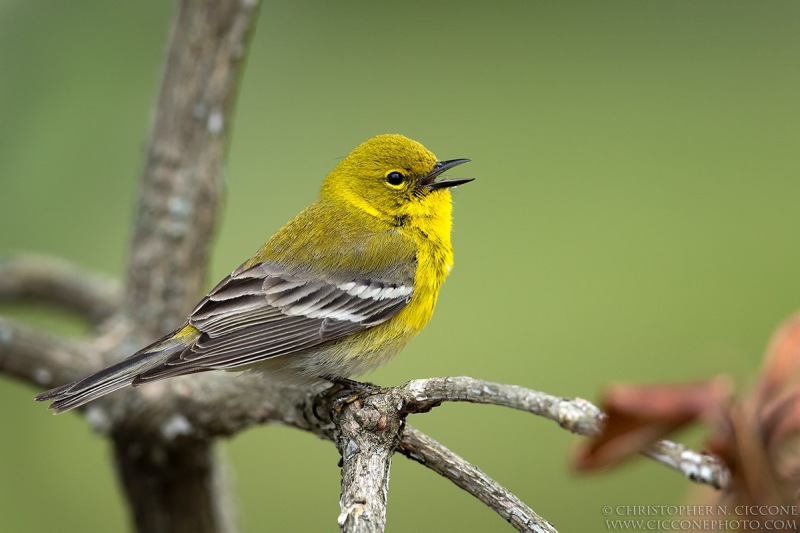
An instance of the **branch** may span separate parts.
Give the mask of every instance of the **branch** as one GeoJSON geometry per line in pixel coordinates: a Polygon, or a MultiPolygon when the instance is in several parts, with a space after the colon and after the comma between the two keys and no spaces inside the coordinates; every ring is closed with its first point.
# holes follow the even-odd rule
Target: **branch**
{"type": "Polygon", "coordinates": [[[556,532],[555,528],[547,521],[537,514],[512,493],[500,485],[481,470],[415,428],[406,425],[398,451],[441,475],[477,498],[507,521],[519,531],[556,532]]]}
{"type": "Polygon", "coordinates": [[[398,445],[405,420],[391,390],[380,393],[364,396],[347,405],[338,405],[334,399],[333,406],[335,428],[334,440],[342,459],[342,489],[338,522],[342,532],[376,533],[384,531],[386,523],[386,509],[390,468],[392,457],[398,445]]]}
{"type": "MultiPolygon", "coordinates": [[[[545,417],[575,433],[590,437],[601,430],[604,415],[595,405],[580,398],[571,400],[517,386],[494,383],[467,377],[437,378],[414,380],[404,385],[372,393],[352,405],[340,405],[331,399],[330,386],[324,383],[306,390],[264,381],[265,377],[257,373],[209,373],[158,382],[134,391],[120,391],[137,397],[116,402],[129,406],[115,423],[95,428],[102,430],[121,424],[128,426],[142,437],[159,436],[168,440],[184,436],[210,438],[235,434],[254,425],[277,422],[310,432],[337,443],[343,458],[342,527],[360,531],[356,517],[364,524],[380,523],[390,458],[384,453],[387,435],[395,435],[393,429],[406,414],[424,412],[446,401],[464,401],[509,407],[545,417]],[[344,412],[335,425],[327,413],[338,408],[344,412]],[[377,450],[378,455],[372,463],[369,454],[377,450]],[[338,424],[343,424],[341,433],[334,432],[338,424]]],[[[522,532],[534,527],[547,528],[546,521],[476,467],[413,428],[405,427],[398,448],[400,452],[432,469],[475,496],[522,532]]],[[[657,441],[644,455],[680,472],[691,480],[720,488],[728,488],[731,473],[720,459],[712,455],[699,453],[669,441],[657,441]]],[[[95,414],[89,420],[108,420],[109,413],[95,414]]],[[[103,399],[91,407],[99,410],[103,399]]]]}
{"type": "MultiPolygon", "coordinates": [[[[257,373],[236,375],[224,373],[210,373],[153,384],[139,390],[149,390],[152,401],[151,409],[140,405],[130,422],[137,425],[138,431],[158,433],[170,420],[170,413],[176,408],[192,428],[207,437],[229,436],[253,426],[275,421],[314,433],[330,440],[334,439],[329,420],[319,414],[331,407],[326,401],[314,398],[329,386],[321,383],[316,389],[305,390],[274,384],[265,385],[263,376],[257,373]],[[173,396],[175,404],[163,403],[173,396]],[[168,394],[165,387],[173,387],[168,394]]],[[[413,380],[404,385],[383,390],[383,394],[391,392],[402,406],[402,414],[425,412],[446,401],[462,401],[503,406],[525,411],[554,421],[571,432],[586,436],[596,435],[602,428],[604,414],[590,402],[581,398],[567,399],[518,386],[494,383],[467,377],[449,377],[413,380]]],[[[679,472],[693,481],[724,489],[730,487],[730,472],[722,461],[714,455],[696,452],[674,442],[662,440],[652,445],[644,454],[654,460],[679,472]]]]}
{"type": "Polygon", "coordinates": [[[159,337],[179,324],[197,301],[206,278],[207,259],[222,191],[222,166],[232,118],[233,102],[258,4],[258,0],[182,0],[175,21],[149,140],[126,283],[126,308],[134,320],[139,338],[143,341],[159,337]]]}
{"type": "MultiPolygon", "coordinates": [[[[173,27],[162,80],[150,134],[125,289],[125,311],[133,323],[131,346],[162,335],[182,322],[200,295],[206,277],[207,259],[222,190],[222,164],[231,122],[233,102],[258,0],[181,0],[173,27]]],[[[131,424],[127,424],[112,429],[118,470],[138,531],[208,533],[231,530],[233,513],[223,507],[229,500],[223,496],[216,472],[220,471],[211,440],[182,438],[165,444],[162,439],[147,440],[138,431],[127,431],[131,424]]],[[[183,420],[180,412],[167,413],[170,420],[183,420]]],[[[125,411],[129,408],[117,404],[117,408],[125,411]]]]}
{"type": "MultiPolygon", "coordinates": [[[[353,396],[351,391],[323,382],[313,387],[296,388],[269,381],[259,373],[230,374],[218,372],[181,377],[154,383],[133,391],[127,389],[118,393],[131,395],[113,402],[101,399],[91,403],[89,420],[95,423],[96,430],[137,435],[139,439],[171,442],[183,439],[207,439],[235,434],[253,425],[277,422],[310,432],[336,443],[342,457],[342,489],[339,524],[342,531],[382,531],[385,524],[386,501],[391,457],[396,449],[440,474],[482,501],[520,531],[555,531],[550,525],[516,497],[480,470],[418,430],[403,426],[409,406],[419,413],[441,402],[423,403],[409,395],[409,384],[353,396]]],[[[449,380],[450,379],[417,380],[411,384],[449,380]]],[[[463,382],[478,382],[469,378],[456,378],[463,382]]]]}
{"type": "Polygon", "coordinates": [[[100,368],[102,360],[96,349],[89,343],[52,336],[34,329],[0,317],[0,372],[40,387],[46,388],[63,384],[78,378],[93,370],[100,368]]]}
{"type": "MultiPolygon", "coordinates": [[[[562,427],[574,433],[586,436],[598,435],[602,429],[605,416],[601,410],[590,402],[581,398],[567,399],[517,386],[494,383],[467,377],[415,379],[398,390],[405,400],[407,412],[424,412],[446,401],[461,401],[504,406],[529,412],[555,421],[562,427]]],[[[709,485],[721,489],[730,488],[731,473],[723,461],[714,455],[692,451],[684,446],[667,440],[659,440],[642,453],[648,457],[679,472],[692,481],[709,485]]]]}
{"type": "Polygon", "coordinates": [[[332,425],[329,418],[321,423],[313,400],[317,394],[331,385],[324,383],[317,387],[297,388],[271,382],[258,373],[210,372],[173,378],[148,384],[142,387],[122,389],[109,396],[100,398],[83,407],[97,432],[104,433],[126,433],[140,440],[152,440],[170,445],[184,437],[209,441],[215,438],[232,436],[250,427],[275,422],[311,432],[329,440],[333,440],[332,425]]]}
{"type": "Polygon", "coordinates": [[[0,261],[0,302],[14,302],[30,300],[53,304],[87,319],[95,325],[99,325],[119,310],[121,299],[118,284],[107,277],[87,271],[64,260],[51,257],[35,255],[23,255],[15,257],[7,258],[0,261]]]}
{"type": "Polygon", "coordinates": [[[681,444],[666,440],[659,440],[641,453],[648,457],[679,472],[689,479],[695,482],[709,485],[717,489],[727,490],[731,488],[732,480],[732,474],[725,464],[716,456],[708,453],[702,453],[692,450],[681,444]]]}

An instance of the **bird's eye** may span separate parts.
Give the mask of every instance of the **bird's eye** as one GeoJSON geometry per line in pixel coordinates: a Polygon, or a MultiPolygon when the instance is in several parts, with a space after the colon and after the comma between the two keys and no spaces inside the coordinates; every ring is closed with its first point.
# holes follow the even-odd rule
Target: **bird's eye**
{"type": "Polygon", "coordinates": [[[392,171],[386,175],[386,180],[389,185],[395,187],[399,187],[405,181],[405,176],[400,172],[396,171],[392,171]]]}

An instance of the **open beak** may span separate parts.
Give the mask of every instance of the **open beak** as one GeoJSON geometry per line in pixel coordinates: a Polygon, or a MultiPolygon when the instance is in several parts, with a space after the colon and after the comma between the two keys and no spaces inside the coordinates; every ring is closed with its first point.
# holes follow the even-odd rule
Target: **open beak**
{"type": "Polygon", "coordinates": [[[454,187],[474,180],[474,178],[458,178],[446,180],[435,181],[437,177],[449,169],[459,165],[471,161],[468,159],[453,159],[455,160],[440,161],[435,164],[434,168],[430,173],[420,180],[420,184],[431,190],[454,187]]]}

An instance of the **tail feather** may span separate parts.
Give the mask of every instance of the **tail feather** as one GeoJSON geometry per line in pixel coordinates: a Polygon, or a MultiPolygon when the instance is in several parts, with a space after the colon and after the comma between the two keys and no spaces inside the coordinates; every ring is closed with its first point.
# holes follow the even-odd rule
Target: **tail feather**
{"type": "Polygon", "coordinates": [[[135,378],[142,373],[164,364],[171,356],[185,349],[187,345],[186,339],[178,339],[171,334],[121,361],[86,377],[68,384],[47,391],[34,398],[38,401],[53,401],[49,408],[59,413],[78,407],[104,395],[122,388],[133,383],[135,378]]]}

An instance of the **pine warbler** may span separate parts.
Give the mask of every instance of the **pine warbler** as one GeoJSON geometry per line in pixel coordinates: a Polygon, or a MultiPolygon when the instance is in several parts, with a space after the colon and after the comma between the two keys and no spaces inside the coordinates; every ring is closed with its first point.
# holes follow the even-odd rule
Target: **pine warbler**
{"type": "Polygon", "coordinates": [[[281,379],[333,379],[366,373],[385,363],[425,326],[434,311],[439,289],[454,263],[450,237],[452,204],[450,188],[473,180],[469,179],[435,180],[445,171],[470,160],[438,161],[433,154],[417,142],[400,135],[381,135],[364,142],[343,159],[324,181],[319,198],[271,237],[257,252],[207,294],[178,329],[122,361],[78,381],[47,391],[35,399],[54,402],[49,407],[61,413],[128,385],[135,386],[164,378],[218,369],[257,369],[281,379]]]}

